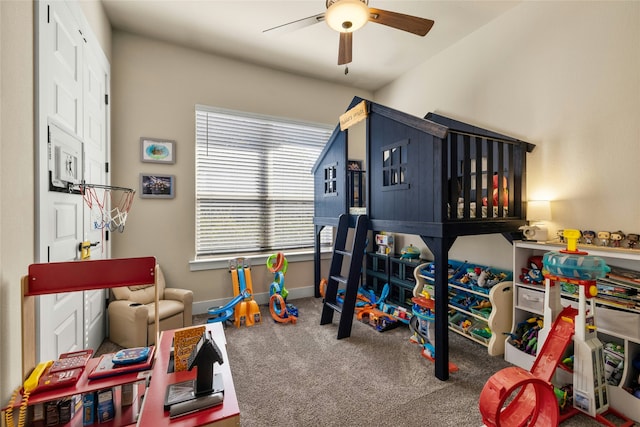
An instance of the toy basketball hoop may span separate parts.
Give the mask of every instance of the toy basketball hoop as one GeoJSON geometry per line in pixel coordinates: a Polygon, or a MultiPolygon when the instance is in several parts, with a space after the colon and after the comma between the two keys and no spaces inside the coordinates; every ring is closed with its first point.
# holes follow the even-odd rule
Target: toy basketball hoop
{"type": "Polygon", "coordinates": [[[113,186],[96,184],[78,184],[79,190],[87,206],[90,210],[93,229],[100,229],[123,233],[128,213],[134,200],[135,190],[130,188],[113,186]]]}

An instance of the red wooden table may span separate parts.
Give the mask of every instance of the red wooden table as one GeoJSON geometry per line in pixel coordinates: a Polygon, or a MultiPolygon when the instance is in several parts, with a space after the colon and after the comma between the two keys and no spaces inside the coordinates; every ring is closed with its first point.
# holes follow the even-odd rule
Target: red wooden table
{"type": "Polygon", "coordinates": [[[174,332],[170,330],[162,332],[159,343],[156,349],[156,359],[153,367],[151,381],[146,393],[138,422],[138,426],[151,426],[155,427],[168,426],[203,426],[207,425],[224,426],[240,426],[239,408],[226,349],[226,341],[223,327],[221,323],[209,323],[205,325],[222,353],[224,364],[215,364],[215,372],[222,374],[224,385],[224,399],[222,404],[178,417],[174,418],[169,418],[169,411],[164,411],[164,403],[167,387],[172,384],[195,379],[197,370],[167,373],[169,364],[171,347],[174,332]]]}

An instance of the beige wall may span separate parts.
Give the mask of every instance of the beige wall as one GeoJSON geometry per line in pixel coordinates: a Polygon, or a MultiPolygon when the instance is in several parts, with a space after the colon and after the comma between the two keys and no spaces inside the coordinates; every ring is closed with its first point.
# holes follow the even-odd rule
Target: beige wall
{"type": "MultiPolygon", "coordinates": [[[[608,2],[524,2],[375,94],[376,101],[419,116],[433,111],[529,141],[538,146],[528,157],[527,187],[529,199],[548,198],[552,200],[552,229],[573,228],[640,233],[640,197],[638,167],[640,156],[640,2],[634,1],[608,2]]],[[[500,236],[460,238],[454,243],[450,256],[509,267],[511,263],[511,246],[500,236]]],[[[407,239],[408,241],[426,247],[419,239],[407,239]]]]}
{"type": "Polygon", "coordinates": [[[78,2],[83,14],[90,25],[92,32],[102,49],[110,63],[112,59],[111,38],[111,25],[105,12],[102,4],[100,0],[79,0],[78,2]]]}
{"type": "Polygon", "coordinates": [[[21,383],[21,364],[20,279],[34,259],[34,155],[33,140],[34,136],[33,89],[33,3],[21,1],[0,1],[0,334],[2,341],[0,348],[0,407],[7,403],[13,389],[21,383]]]}
{"type": "MultiPolygon", "coordinates": [[[[0,348],[0,403],[2,407],[8,401],[12,391],[21,383],[21,335],[20,306],[21,298],[20,279],[35,260],[35,207],[34,130],[35,126],[34,101],[34,19],[36,6],[34,2],[22,0],[1,0],[0,5],[0,250],[0,335],[3,344],[0,348]]],[[[110,53],[111,33],[110,26],[102,8],[102,4],[96,0],[88,0],[81,4],[84,13],[92,29],[97,29],[96,37],[105,51],[110,53]]]]}
{"type": "MultiPolygon", "coordinates": [[[[372,97],[369,93],[250,65],[122,32],[114,32],[112,71],[112,185],[139,188],[139,173],[171,174],[176,176],[176,197],[172,199],[142,199],[137,195],[129,216],[124,233],[113,235],[113,256],[118,257],[151,255],[157,257],[167,278],[168,286],[182,287],[194,290],[194,301],[202,303],[193,310],[208,308],[207,302],[233,297],[233,290],[227,269],[190,272],[189,263],[195,254],[195,200],[194,196],[195,104],[201,104],[335,125],[354,95],[372,97]],[[140,162],[140,136],[176,140],[176,165],[165,165],[140,162]]],[[[295,288],[311,288],[313,284],[313,262],[289,263],[286,281],[287,290],[295,292],[295,288]]],[[[267,292],[273,276],[261,263],[252,269],[253,289],[256,294],[267,292]]]]}

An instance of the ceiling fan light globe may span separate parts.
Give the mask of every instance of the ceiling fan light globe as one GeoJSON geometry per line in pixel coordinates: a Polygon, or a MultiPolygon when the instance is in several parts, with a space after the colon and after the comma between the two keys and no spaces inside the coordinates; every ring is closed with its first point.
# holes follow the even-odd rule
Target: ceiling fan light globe
{"type": "Polygon", "coordinates": [[[369,16],[369,10],[367,5],[360,0],[340,0],[330,5],[325,15],[325,19],[329,27],[338,32],[353,32],[363,27],[368,22],[369,16]]]}

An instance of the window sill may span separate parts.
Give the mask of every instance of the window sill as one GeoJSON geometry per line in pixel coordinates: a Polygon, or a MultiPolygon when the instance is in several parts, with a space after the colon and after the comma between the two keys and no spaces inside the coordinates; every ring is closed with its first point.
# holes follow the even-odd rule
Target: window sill
{"type": "MultiPolygon", "coordinates": [[[[197,259],[189,261],[189,265],[190,271],[198,271],[222,269],[229,269],[229,260],[235,258],[230,256],[223,258],[213,258],[197,259]]],[[[314,251],[305,251],[303,252],[295,252],[286,254],[287,261],[288,263],[297,262],[306,262],[314,260],[314,251]]],[[[260,254],[245,256],[244,258],[250,260],[252,266],[262,265],[266,265],[266,262],[270,255],[260,254]]],[[[331,258],[332,249],[323,249],[321,253],[321,259],[323,260],[331,258]]]]}

